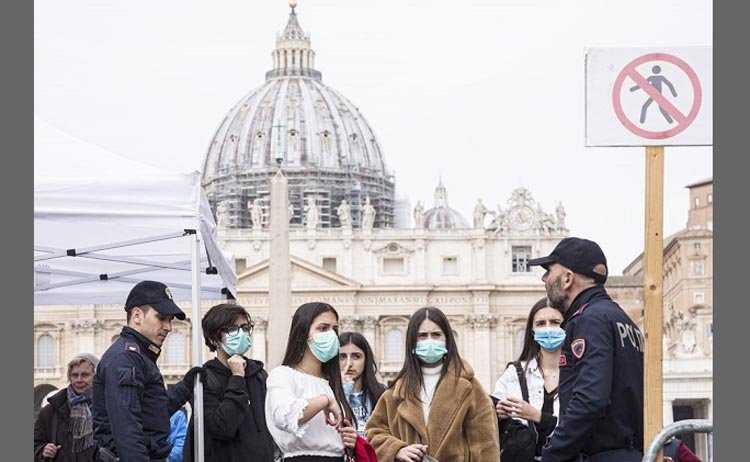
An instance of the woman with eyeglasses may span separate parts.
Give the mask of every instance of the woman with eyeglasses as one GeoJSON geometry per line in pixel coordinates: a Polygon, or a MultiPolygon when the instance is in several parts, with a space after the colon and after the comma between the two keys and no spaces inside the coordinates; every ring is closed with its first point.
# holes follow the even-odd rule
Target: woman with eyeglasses
{"type": "MultiPolygon", "coordinates": [[[[216,352],[216,357],[205,363],[206,379],[204,386],[204,448],[206,461],[237,462],[266,462],[274,459],[274,441],[266,425],[264,404],[266,395],[266,380],[268,375],[263,368],[263,363],[244,356],[252,345],[253,324],[247,311],[239,305],[223,304],[211,307],[202,319],[202,329],[205,342],[211,352],[216,352]]],[[[193,461],[193,419],[191,418],[187,439],[184,446],[184,461],[193,461]]]]}
{"type": "Polygon", "coordinates": [[[293,315],[288,342],[282,365],[273,369],[269,375],[266,402],[266,413],[267,425],[282,453],[285,461],[302,462],[343,462],[346,449],[353,450],[357,440],[357,433],[352,424],[355,420],[343,390],[339,359],[338,314],[331,305],[320,302],[302,304],[293,315]]]}
{"type": "Polygon", "coordinates": [[[471,366],[461,359],[449,321],[442,311],[432,306],[417,310],[412,316],[407,327],[404,365],[391,386],[381,396],[364,430],[380,461],[418,462],[427,460],[477,462],[498,462],[500,457],[498,439],[497,421],[491,400],[475,376],[471,366]]]}

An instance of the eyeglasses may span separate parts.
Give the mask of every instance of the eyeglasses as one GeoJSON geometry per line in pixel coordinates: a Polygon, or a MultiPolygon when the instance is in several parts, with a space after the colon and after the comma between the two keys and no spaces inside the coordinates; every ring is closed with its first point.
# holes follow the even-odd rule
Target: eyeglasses
{"type": "Polygon", "coordinates": [[[221,331],[226,333],[230,335],[236,335],[241,328],[246,334],[250,335],[253,332],[254,326],[253,324],[244,324],[240,326],[234,325],[227,327],[222,328],[221,331]]]}

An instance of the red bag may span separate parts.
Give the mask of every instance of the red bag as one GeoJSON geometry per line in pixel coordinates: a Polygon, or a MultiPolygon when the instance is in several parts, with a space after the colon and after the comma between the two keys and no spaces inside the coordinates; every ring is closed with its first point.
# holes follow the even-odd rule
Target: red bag
{"type": "Polygon", "coordinates": [[[354,460],[357,462],[378,462],[377,456],[375,450],[368,441],[364,438],[358,435],[354,450],[354,460]]]}

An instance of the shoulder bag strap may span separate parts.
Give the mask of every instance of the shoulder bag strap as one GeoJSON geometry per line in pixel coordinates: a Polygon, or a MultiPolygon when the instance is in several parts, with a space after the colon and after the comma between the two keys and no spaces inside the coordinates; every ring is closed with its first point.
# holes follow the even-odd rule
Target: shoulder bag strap
{"type": "Polygon", "coordinates": [[[529,402],[529,396],[527,384],[524,371],[519,361],[516,361],[512,363],[515,366],[522,394],[523,401],[529,402]]]}

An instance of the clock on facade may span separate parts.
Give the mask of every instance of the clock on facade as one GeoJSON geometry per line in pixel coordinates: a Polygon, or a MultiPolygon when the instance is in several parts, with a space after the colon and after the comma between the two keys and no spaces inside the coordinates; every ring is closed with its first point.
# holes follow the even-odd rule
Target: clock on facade
{"type": "Polygon", "coordinates": [[[518,230],[527,230],[533,225],[535,217],[534,212],[529,206],[516,206],[509,213],[509,220],[512,227],[518,230]]]}

